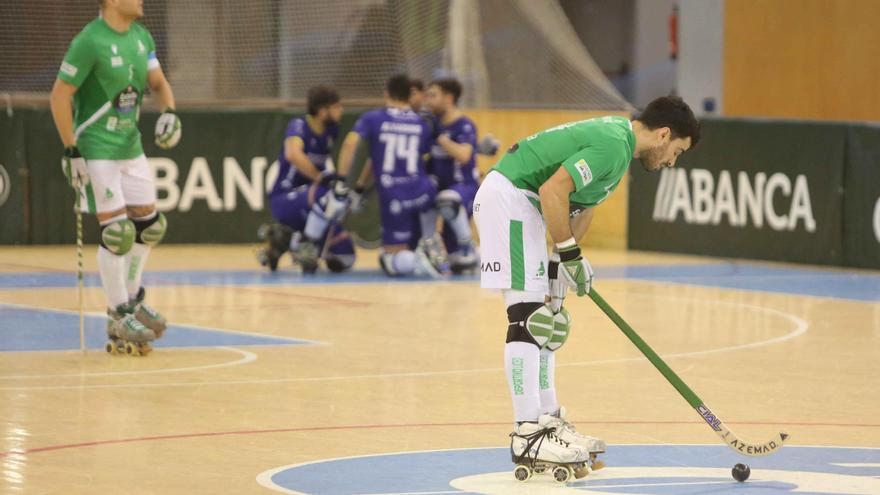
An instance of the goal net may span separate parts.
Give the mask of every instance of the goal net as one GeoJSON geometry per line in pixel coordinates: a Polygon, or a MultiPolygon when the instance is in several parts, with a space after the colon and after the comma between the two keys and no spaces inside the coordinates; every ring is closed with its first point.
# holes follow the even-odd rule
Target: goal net
{"type": "MultiPolygon", "coordinates": [[[[156,40],[159,57],[181,103],[212,105],[301,103],[308,88],[319,83],[335,86],[350,105],[380,103],[385,80],[393,73],[404,72],[427,81],[437,77],[452,76],[459,78],[465,87],[464,106],[492,108],[565,108],[619,110],[632,108],[598,68],[556,0],[172,0],[148,0],[143,21],[156,40]]],[[[27,0],[0,3],[0,96],[46,98],[69,42],[84,25],[98,15],[97,0],[27,0]]]]}

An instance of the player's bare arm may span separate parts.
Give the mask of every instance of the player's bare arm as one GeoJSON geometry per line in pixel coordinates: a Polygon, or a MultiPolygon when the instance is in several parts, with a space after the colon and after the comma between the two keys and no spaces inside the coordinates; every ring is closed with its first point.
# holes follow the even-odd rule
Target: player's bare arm
{"type": "Polygon", "coordinates": [[[571,218],[570,223],[571,230],[574,238],[578,241],[582,240],[588,230],[593,218],[593,207],[582,210],[578,215],[571,218]]]}
{"type": "Polygon", "coordinates": [[[547,229],[554,243],[561,243],[573,237],[573,233],[569,221],[569,194],[575,190],[575,184],[567,170],[561,167],[539,188],[541,208],[547,225],[547,229]]]}
{"type": "Polygon", "coordinates": [[[352,164],[357,151],[358,145],[360,141],[360,135],[354,132],[349,132],[343,142],[339,155],[338,173],[342,176],[347,176],[352,164]]]}
{"type": "Polygon", "coordinates": [[[176,110],[176,105],[172,89],[161,67],[148,71],[147,81],[153,95],[156,100],[158,108],[163,111],[167,109],[176,110]]]}
{"type": "Polygon", "coordinates": [[[76,138],[74,132],[72,99],[78,88],[76,86],[56,78],[50,97],[50,106],[54,121],[64,146],[68,147],[76,145],[76,138]]]}

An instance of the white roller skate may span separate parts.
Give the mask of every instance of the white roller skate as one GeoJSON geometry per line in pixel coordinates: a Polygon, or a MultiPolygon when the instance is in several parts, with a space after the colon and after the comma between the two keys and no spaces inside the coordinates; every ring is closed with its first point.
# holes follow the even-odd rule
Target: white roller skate
{"type": "Polygon", "coordinates": [[[149,329],[153,331],[156,339],[161,338],[167,328],[167,320],[158,312],[144,302],[145,298],[145,291],[142,286],[135,297],[128,303],[133,308],[136,319],[149,329]]]}
{"type": "Polygon", "coordinates": [[[138,321],[134,313],[134,308],[128,305],[119,305],[115,310],[108,309],[107,335],[109,339],[105,345],[105,350],[111,354],[120,354],[136,356],[143,356],[152,351],[151,343],[156,337],[155,333],[138,321]]]}
{"type": "Polygon", "coordinates": [[[565,483],[575,478],[581,478],[587,475],[589,470],[586,464],[589,458],[589,452],[579,445],[572,444],[560,438],[556,432],[556,428],[552,425],[559,420],[549,415],[542,415],[537,423],[528,422],[519,424],[511,435],[511,444],[510,448],[512,460],[515,464],[514,477],[519,481],[524,482],[530,479],[533,473],[543,473],[549,471],[555,480],[560,483],[565,483]]]}
{"type": "Polygon", "coordinates": [[[448,273],[449,267],[447,256],[442,240],[436,233],[434,236],[420,240],[415,251],[417,258],[416,275],[428,275],[435,278],[441,277],[444,273],[448,273]]]}
{"type": "Polygon", "coordinates": [[[605,441],[598,438],[582,434],[575,429],[574,425],[566,420],[566,409],[561,406],[555,414],[548,415],[551,419],[547,425],[556,429],[556,434],[563,440],[571,444],[580,446],[590,453],[589,466],[591,471],[600,469],[604,467],[604,463],[596,458],[600,454],[605,453],[606,449],[606,445],[605,441]]]}

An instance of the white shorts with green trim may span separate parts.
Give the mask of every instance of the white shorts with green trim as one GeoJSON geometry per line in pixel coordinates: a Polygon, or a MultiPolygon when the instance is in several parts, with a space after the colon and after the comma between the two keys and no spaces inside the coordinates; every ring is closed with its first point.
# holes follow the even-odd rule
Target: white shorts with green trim
{"type": "Polygon", "coordinates": [[[92,214],[112,212],[128,206],[141,206],[155,204],[156,200],[156,191],[153,175],[148,162],[144,154],[132,159],[122,160],[87,160],[90,182],[86,187],[81,189],[81,211],[92,214]]]}
{"type": "Polygon", "coordinates": [[[491,289],[508,289],[528,291],[548,291],[548,280],[546,271],[548,260],[545,222],[538,208],[540,202],[536,193],[519,189],[498,171],[492,171],[486,177],[477,192],[474,203],[474,217],[480,240],[481,268],[481,287],[491,289]]]}

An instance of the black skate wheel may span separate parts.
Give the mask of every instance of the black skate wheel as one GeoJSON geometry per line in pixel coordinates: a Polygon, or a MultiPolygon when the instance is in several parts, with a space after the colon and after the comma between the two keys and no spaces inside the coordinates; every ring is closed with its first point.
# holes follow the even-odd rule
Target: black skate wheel
{"type": "Polygon", "coordinates": [[[522,482],[526,482],[531,478],[532,474],[532,470],[528,466],[522,465],[517,465],[514,470],[514,476],[518,481],[522,482]]]}
{"type": "Polygon", "coordinates": [[[566,466],[558,466],[553,469],[552,474],[555,481],[559,483],[566,483],[573,477],[573,473],[570,467],[566,466]]]}
{"type": "Polygon", "coordinates": [[[116,354],[116,348],[115,344],[111,341],[107,341],[104,347],[106,352],[112,355],[112,354],[116,354]]]}

